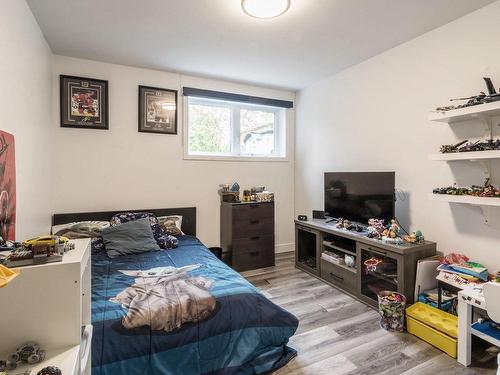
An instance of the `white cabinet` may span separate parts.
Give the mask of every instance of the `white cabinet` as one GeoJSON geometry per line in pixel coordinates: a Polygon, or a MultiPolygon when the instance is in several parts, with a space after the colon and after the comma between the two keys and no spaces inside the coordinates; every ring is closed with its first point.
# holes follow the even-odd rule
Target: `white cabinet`
{"type": "Polygon", "coordinates": [[[91,328],[83,329],[91,324],[91,277],[90,254],[90,239],[73,240],[75,249],[65,253],[62,262],[22,267],[20,275],[5,287],[0,289],[0,358],[5,359],[6,355],[13,352],[18,346],[27,341],[34,341],[47,351],[47,359],[41,364],[31,367],[33,373],[45,366],[54,365],[66,370],[62,374],[80,374],[80,368],[88,364],[85,372],[90,374],[90,356],[86,353],[90,350],[91,328]],[[80,345],[83,337],[87,337],[88,345],[80,345]],[[80,361],[88,358],[88,361],[81,366],[80,361]]]}

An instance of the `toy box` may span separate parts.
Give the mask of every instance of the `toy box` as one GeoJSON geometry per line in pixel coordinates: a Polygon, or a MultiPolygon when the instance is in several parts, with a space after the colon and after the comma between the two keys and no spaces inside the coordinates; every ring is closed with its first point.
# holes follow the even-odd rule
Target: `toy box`
{"type": "Polygon", "coordinates": [[[407,320],[407,328],[408,332],[418,337],[443,351],[453,358],[457,357],[458,320],[456,316],[420,302],[406,308],[407,320]]]}

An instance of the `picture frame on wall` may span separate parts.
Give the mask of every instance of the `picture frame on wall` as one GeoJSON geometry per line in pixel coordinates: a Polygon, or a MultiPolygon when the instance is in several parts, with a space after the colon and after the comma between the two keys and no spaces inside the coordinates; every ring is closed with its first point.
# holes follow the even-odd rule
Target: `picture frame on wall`
{"type": "Polygon", "coordinates": [[[66,128],[109,129],[108,104],[108,81],[98,79],[72,76],[64,75],[60,75],[60,126],[66,128]]]}
{"type": "Polygon", "coordinates": [[[178,107],[178,91],[176,90],[153,87],[145,86],[139,86],[139,107],[138,132],[166,134],[176,135],[178,126],[178,117],[177,113],[178,107]]]}

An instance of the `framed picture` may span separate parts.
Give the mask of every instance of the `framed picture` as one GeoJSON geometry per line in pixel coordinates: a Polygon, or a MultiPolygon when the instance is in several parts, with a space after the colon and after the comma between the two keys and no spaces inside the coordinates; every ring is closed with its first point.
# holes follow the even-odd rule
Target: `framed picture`
{"type": "Polygon", "coordinates": [[[61,127],[74,128],[105,129],[109,129],[108,118],[108,81],[88,78],[60,75],[60,107],[61,127]]]}
{"type": "Polygon", "coordinates": [[[143,86],[139,86],[139,119],[138,128],[139,132],[157,133],[164,134],[177,134],[177,90],[166,89],[143,86]]]}
{"type": "Polygon", "coordinates": [[[16,182],[15,159],[15,151],[14,136],[11,134],[4,131],[0,130],[0,236],[5,240],[9,240],[13,241],[16,239],[15,234],[16,212],[16,182]]]}

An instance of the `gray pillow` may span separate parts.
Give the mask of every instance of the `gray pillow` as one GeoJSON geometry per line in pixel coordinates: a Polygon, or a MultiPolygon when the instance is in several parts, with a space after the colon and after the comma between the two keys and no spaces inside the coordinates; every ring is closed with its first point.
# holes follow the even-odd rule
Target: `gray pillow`
{"type": "Polygon", "coordinates": [[[161,250],[154,238],[150,223],[148,218],[144,218],[124,223],[120,225],[106,228],[102,231],[102,235],[107,253],[110,258],[114,258],[123,255],[138,254],[151,251],[156,251],[161,250]]]}

